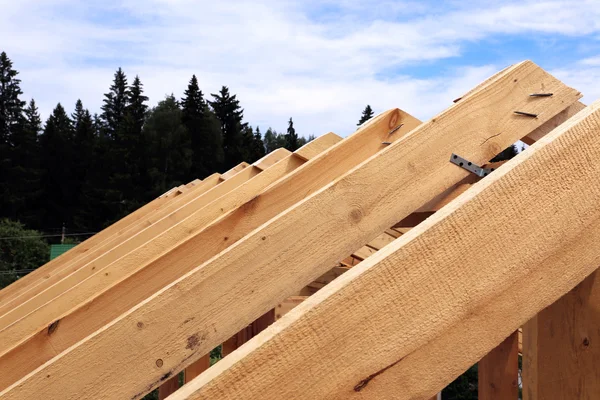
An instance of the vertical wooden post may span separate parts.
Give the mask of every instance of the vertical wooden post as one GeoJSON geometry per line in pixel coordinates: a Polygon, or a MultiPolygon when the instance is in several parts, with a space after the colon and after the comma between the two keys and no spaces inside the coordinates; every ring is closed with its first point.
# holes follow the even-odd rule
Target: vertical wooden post
{"type": "Polygon", "coordinates": [[[223,343],[222,353],[223,357],[229,354],[273,323],[275,320],[275,310],[271,310],[266,313],[257,319],[251,324],[223,343]]]}
{"type": "Polygon", "coordinates": [[[523,367],[524,400],[551,400],[598,399],[600,395],[600,276],[596,271],[559,300],[542,311],[523,327],[523,367]]]}
{"type": "Polygon", "coordinates": [[[177,374],[165,382],[159,387],[159,391],[158,396],[159,400],[163,400],[167,398],[167,397],[175,392],[179,387],[179,374],[177,374]]]}
{"type": "Polygon", "coordinates": [[[185,369],[184,378],[184,382],[187,383],[199,375],[210,367],[210,354],[207,354],[189,366],[185,369]]]}
{"type": "Polygon", "coordinates": [[[478,400],[518,400],[518,330],[507,338],[483,358],[478,364],[478,400]]]}

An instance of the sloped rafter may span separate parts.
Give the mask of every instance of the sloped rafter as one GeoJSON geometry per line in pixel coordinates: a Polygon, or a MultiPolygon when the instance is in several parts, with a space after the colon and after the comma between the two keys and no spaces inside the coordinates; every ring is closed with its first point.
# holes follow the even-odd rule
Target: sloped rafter
{"type": "MultiPolygon", "coordinates": [[[[10,336],[16,344],[20,339],[20,344],[0,356],[0,365],[11,365],[7,373],[0,375],[0,388],[5,388],[19,378],[110,321],[153,293],[174,280],[185,272],[176,269],[170,270],[168,263],[161,263],[161,257],[147,265],[140,265],[140,260],[144,257],[151,261],[154,254],[168,251],[169,247],[175,246],[184,238],[197,233],[207,224],[255,196],[266,187],[297,168],[305,162],[303,158],[291,154],[247,182],[201,209],[189,218],[174,226],[163,239],[150,242],[127,255],[111,270],[112,278],[117,278],[119,273],[124,279],[114,289],[102,294],[103,287],[98,288],[93,286],[104,283],[87,280],[75,288],[68,296],[80,293],[85,294],[84,301],[89,296],[95,296],[93,301],[72,311],[67,318],[57,313],[56,302],[49,303],[46,309],[39,309],[34,313],[47,311],[58,315],[60,322],[55,322],[53,326],[60,325],[61,329],[52,329],[52,335],[48,335],[48,322],[30,338],[21,337],[14,331],[3,331],[0,335],[14,334],[10,336]],[[135,269],[146,268],[146,275],[140,278],[140,273],[132,275],[135,269]],[[22,360],[14,366],[14,359],[22,360]]],[[[308,155],[323,152],[342,138],[330,132],[314,140],[298,150],[308,155]]],[[[72,302],[72,307],[76,307],[80,301],[75,297],[68,297],[72,302]]]]}
{"type": "Polygon", "coordinates": [[[371,240],[389,226],[466,176],[466,172],[448,162],[450,153],[455,152],[480,164],[516,140],[528,134],[579,98],[579,93],[563,85],[531,62],[524,62],[513,67],[439,116],[424,124],[325,188],[253,232],[242,241],[140,304],[115,321],[45,365],[3,393],[8,398],[19,398],[42,389],[50,395],[55,392],[64,398],[74,398],[78,394],[139,397],[178,370],[253,320],[276,303],[326,271],[326,267],[357,247],[371,240]],[[137,352],[117,353],[120,342],[134,336],[137,352]],[[533,99],[527,95],[542,88],[553,90],[554,97],[533,99]],[[512,113],[516,109],[539,114],[537,118],[523,118],[512,113]],[[92,354],[96,361],[93,369],[83,361],[92,354]],[[226,307],[232,312],[225,318],[217,312],[226,307]],[[154,351],[157,358],[149,361],[146,351],[154,351]],[[240,268],[250,263],[251,269],[240,268]],[[255,284],[260,286],[260,291],[253,289],[255,284]],[[124,368],[136,364],[136,369],[124,368]],[[292,266],[285,260],[296,261],[292,266]],[[259,260],[251,255],[261,254],[259,260]]]}
{"type": "Polygon", "coordinates": [[[600,105],[598,101],[441,210],[429,220],[363,263],[299,306],[281,321],[174,395],[172,399],[236,398],[240,396],[265,399],[298,398],[341,399],[413,399],[430,397],[516,330],[523,323],[570,290],[599,267],[600,252],[595,245],[600,239],[600,209],[596,206],[600,188],[600,105]],[[310,375],[294,373],[308,363],[312,366],[310,375]],[[494,238],[482,244],[481,237],[494,238]]]}
{"type": "Polygon", "coordinates": [[[133,223],[118,229],[108,228],[105,235],[98,235],[103,239],[81,248],[81,252],[77,251],[63,258],[61,262],[47,264],[39,268],[40,274],[34,275],[29,274],[15,283],[19,283],[2,301],[0,308],[0,316],[31,298],[60,279],[61,274],[68,270],[73,271],[89,262],[148,227],[155,222],[176,210],[193,198],[202,194],[219,184],[222,177],[218,174],[213,174],[196,187],[184,194],[180,194],[167,203],[140,218],[133,223]]]}
{"type": "MultiPolygon", "coordinates": [[[[57,269],[92,249],[115,234],[124,230],[141,219],[172,202],[176,195],[175,187],[168,192],[118,221],[86,240],[67,252],[45,264],[7,287],[0,290],[0,304],[3,304],[24,291],[28,287],[52,273],[57,269]]],[[[218,183],[218,174],[216,174],[206,179],[210,182],[218,183]]]]}

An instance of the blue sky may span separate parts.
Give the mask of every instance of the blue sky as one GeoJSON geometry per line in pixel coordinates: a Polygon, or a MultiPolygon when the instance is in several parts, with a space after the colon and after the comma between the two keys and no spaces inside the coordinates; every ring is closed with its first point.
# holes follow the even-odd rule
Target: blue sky
{"type": "Polygon", "coordinates": [[[526,59],[532,60],[584,94],[584,103],[600,99],[600,0],[560,1],[467,1],[308,0],[302,1],[270,0],[229,0],[225,1],[157,0],[88,1],[62,0],[2,0],[0,19],[0,50],[6,51],[19,71],[25,98],[34,97],[45,117],[59,101],[70,111],[79,97],[91,112],[99,111],[103,93],[107,91],[116,68],[123,67],[131,82],[136,74],[140,76],[152,106],[171,92],[180,98],[192,74],[196,74],[204,93],[216,93],[222,84],[229,86],[244,106],[246,120],[252,125],[284,131],[289,117],[293,116],[297,131],[304,136],[332,131],[345,136],[352,132],[364,106],[369,103],[377,113],[396,106],[424,120],[447,108],[453,99],[505,66],[526,59]]]}

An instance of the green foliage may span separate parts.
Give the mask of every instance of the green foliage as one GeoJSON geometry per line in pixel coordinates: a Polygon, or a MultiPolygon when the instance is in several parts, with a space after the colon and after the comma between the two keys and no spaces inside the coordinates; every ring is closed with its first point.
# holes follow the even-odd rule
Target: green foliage
{"type": "Polygon", "coordinates": [[[243,160],[242,153],[242,130],[247,126],[243,122],[243,110],[240,106],[236,96],[229,93],[229,89],[224,85],[218,94],[211,94],[213,101],[208,101],[213,110],[216,117],[220,122],[223,141],[224,163],[224,171],[233,167],[243,160]]]}
{"type": "Polygon", "coordinates": [[[188,131],[191,140],[192,156],[192,164],[191,173],[201,179],[221,169],[224,161],[223,146],[223,139],[221,133],[221,124],[215,115],[209,108],[198,85],[197,77],[193,75],[181,101],[182,109],[182,121],[188,131]]]}
{"type": "Polygon", "coordinates": [[[187,182],[192,164],[191,140],[188,132],[182,121],[182,111],[173,95],[170,95],[160,102],[157,107],[153,108],[144,127],[144,137],[152,155],[150,176],[154,184],[155,194],[159,194],[174,186],[187,182]]]}
{"type": "Polygon", "coordinates": [[[293,125],[293,121],[291,117],[289,118],[287,132],[285,136],[285,146],[288,150],[293,151],[297,150],[300,146],[299,142],[298,141],[298,136],[293,125]]]}
{"type": "Polygon", "coordinates": [[[455,380],[442,391],[442,398],[445,400],[477,400],[478,396],[478,366],[475,364],[455,380]]]}
{"type": "Polygon", "coordinates": [[[23,224],[3,218],[0,222],[0,253],[0,288],[4,287],[11,283],[24,274],[17,271],[30,270],[35,269],[47,262],[49,258],[49,246],[41,237],[39,232],[32,230],[25,229],[23,224]]]}
{"type": "Polygon", "coordinates": [[[361,125],[370,119],[374,116],[374,113],[370,105],[367,105],[363,111],[360,119],[357,125],[359,126],[361,125]]]}

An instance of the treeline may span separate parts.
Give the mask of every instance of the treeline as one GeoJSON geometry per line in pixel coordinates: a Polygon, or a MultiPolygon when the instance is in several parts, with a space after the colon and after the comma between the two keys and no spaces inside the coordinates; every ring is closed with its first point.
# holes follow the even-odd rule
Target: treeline
{"type": "Polygon", "coordinates": [[[66,226],[69,232],[95,232],[127,214],[173,187],[218,172],[223,172],[243,161],[253,162],[276,148],[283,147],[293,151],[307,142],[305,138],[299,137],[290,117],[286,134],[278,133],[270,128],[263,135],[258,127],[254,129],[244,119],[244,111],[235,95],[224,85],[218,93],[205,96],[199,86],[196,76],[192,76],[182,98],[167,96],[154,107],[149,107],[141,79],[137,76],[130,82],[121,67],[115,72],[113,83],[104,96],[100,114],[92,113],[78,100],[70,112],[59,102],[44,123],[34,100],[24,102],[18,74],[6,53],[2,51],[0,58],[0,217],[20,221],[28,227],[46,232],[66,226]]]}

